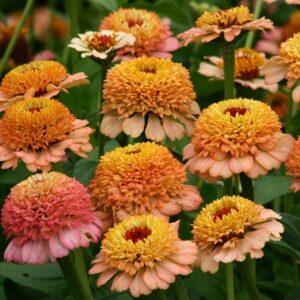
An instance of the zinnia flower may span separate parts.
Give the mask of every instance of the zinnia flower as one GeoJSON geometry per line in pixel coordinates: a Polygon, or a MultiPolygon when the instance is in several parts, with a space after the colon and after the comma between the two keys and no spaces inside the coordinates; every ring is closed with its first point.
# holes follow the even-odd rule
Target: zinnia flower
{"type": "Polygon", "coordinates": [[[20,159],[25,163],[27,168],[32,172],[39,170],[48,171],[51,169],[51,163],[62,161],[65,156],[65,152],[68,148],[78,155],[85,158],[88,157],[86,153],[92,150],[92,145],[88,143],[90,135],[94,130],[86,126],[89,121],[76,119],[64,105],[55,100],[43,98],[32,98],[23,100],[18,102],[6,110],[4,115],[0,120],[0,161],[4,161],[1,169],[16,168],[20,159]]]}
{"type": "Polygon", "coordinates": [[[101,157],[94,179],[90,183],[89,187],[94,207],[101,212],[102,219],[108,223],[121,221],[130,215],[151,213],[160,216],[169,216],[178,214],[181,210],[190,211],[197,209],[202,201],[202,199],[196,187],[184,184],[187,180],[185,169],[183,165],[173,157],[171,153],[166,147],[158,145],[152,142],[145,142],[127,146],[123,148],[119,147],[101,157]]]}
{"type": "Polygon", "coordinates": [[[100,26],[100,30],[108,30],[119,31],[133,34],[136,38],[134,45],[123,48],[117,52],[120,58],[126,58],[144,56],[151,56],[168,58],[173,56],[171,53],[179,48],[179,44],[176,38],[172,36],[170,29],[170,25],[168,21],[162,21],[156,13],[141,9],[129,8],[131,9],[119,9],[108,16],[104,18],[100,26]]]}
{"type": "Polygon", "coordinates": [[[277,241],[281,239],[281,234],[284,230],[282,224],[276,220],[282,217],[272,210],[266,209],[262,206],[254,203],[254,202],[239,196],[225,196],[220,199],[214,201],[202,209],[194,221],[193,230],[194,239],[198,247],[198,257],[195,264],[199,266],[203,272],[209,272],[214,273],[218,271],[220,262],[227,263],[234,261],[244,261],[248,253],[252,258],[261,258],[263,255],[263,249],[267,241],[272,240],[277,241]]]}
{"type": "Polygon", "coordinates": [[[76,180],[58,172],[35,174],[12,188],[10,193],[7,197],[1,213],[1,220],[3,229],[7,237],[11,240],[4,253],[4,257],[6,261],[20,263],[43,264],[49,262],[55,262],[57,258],[67,256],[71,250],[81,247],[88,247],[91,241],[95,243],[99,240],[102,230],[102,223],[93,213],[92,205],[90,197],[85,187],[76,180]]]}
{"type": "MultiPolygon", "coordinates": [[[[300,5],[300,0],[286,0],[284,1],[288,4],[293,4],[300,5]]],[[[267,3],[269,4],[279,1],[277,0],[263,0],[267,3]]]]}
{"type": "Polygon", "coordinates": [[[103,98],[104,96],[103,111],[104,116],[100,128],[102,133],[114,139],[121,131],[134,138],[138,137],[143,133],[145,127],[145,133],[147,138],[158,142],[162,141],[166,134],[171,140],[180,139],[185,135],[191,136],[193,128],[194,115],[199,114],[200,110],[195,100],[195,95],[188,71],[180,64],[167,59],[151,58],[139,58],[131,61],[125,61],[109,70],[104,83],[103,98]]]}
{"type": "Polygon", "coordinates": [[[300,137],[299,135],[294,145],[289,154],[288,158],[286,162],[287,171],[287,175],[292,176],[293,178],[293,182],[290,188],[293,192],[298,192],[300,189],[300,137]]]}
{"type": "Polygon", "coordinates": [[[150,215],[144,215],[142,216],[133,216],[116,225],[107,232],[102,242],[101,251],[93,262],[94,266],[90,269],[89,273],[92,274],[102,273],[97,281],[97,286],[103,285],[114,276],[111,288],[112,291],[122,292],[129,289],[132,296],[137,297],[150,294],[154,289],[167,289],[171,283],[175,281],[175,275],[187,275],[192,272],[190,265],[194,262],[197,255],[197,247],[193,242],[180,240],[178,236],[178,222],[169,224],[166,220],[150,215]]]}
{"type": "MultiPolygon", "coordinates": [[[[247,48],[240,48],[235,50],[235,82],[252,89],[262,88],[274,92],[278,89],[278,85],[276,84],[269,85],[265,84],[263,76],[261,73],[261,67],[266,63],[265,55],[254,50],[247,48]]],[[[199,73],[205,76],[215,79],[224,80],[224,66],[223,59],[219,57],[213,56],[206,57],[210,62],[204,62],[200,63],[199,69],[199,73]]]]}
{"type": "Polygon", "coordinates": [[[75,49],[79,52],[82,52],[81,57],[92,57],[103,60],[107,58],[111,53],[111,52],[124,47],[133,45],[135,41],[135,37],[129,33],[120,32],[116,32],[108,30],[103,30],[98,32],[96,31],[89,31],[83,34],[79,34],[79,38],[73,38],[68,46],[75,49]]]}
{"type": "Polygon", "coordinates": [[[0,87],[0,111],[2,111],[17,101],[25,98],[40,97],[50,98],[56,95],[61,91],[67,92],[68,89],[72,87],[90,83],[86,75],[82,72],[71,75],[67,73],[65,67],[61,64],[55,61],[49,61],[41,60],[22,65],[15,68],[6,74],[2,80],[0,87]]]}
{"type": "Polygon", "coordinates": [[[265,100],[268,105],[274,110],[279,117],[286,117],[288,114],[288,106],[289,98],[286,94],[279,92],[275,92],[277,93],[268,93],[266,96],[265,100]]]}
{"type": "Polygon", "coordinates": [[[274,111],[267,105],[258,101],[239,98],[235,99],[225,100],[214,104],[205,109],[195,124],[195,128],[191,143],[184,148],[184,159],[189,159],[186,165],[193,173],[197,173],[202,178],[211,181],[215,181],[221,178],[228,178],[235,174],[243,172],[250,178],[255,178],[260,175],[264,175],[274,168],[279,168],[281,163],[285,162],[294,140],[292,136],[288,134],[283,134],[280,129],[281,125],[278,117],[274,111]]]}
{"type": "MultiPolygon", "coordinates": [[[[287,87],[292,88],[300,78],[300,50],[299,46],[300,40],[300,32],[291,37],[285,42],[281,44],[278,56],[275,56],[271,58],[264,68],[265,80],[267,84],[273,84],[285,79],[287,80],[287,87]]],[[[296,103],[300,102],[300,85],[294,89],[292,95],[293,99],[296,103]]]]}
{"type": "Polygon", "coordinates": [[[209,12],[209,11],[204,12],[198,19],[196,22],[196,26],[179,35],[179,39],[180,37],[183,41],[183,45],[187,45],[192,42],[196,41],[205,42],[209,42],[219,37],[223,39],[228,42],[231,42],[245,30],[249,31],[270,29],[273,28],[272,22],[264,17],[257,20],[253,20],[253,14],[250,13],[248,8],[242,5],[225,10],[221,10],[209,12]]]}
{"type": "MultiPolygon", "coordinates": [[[[31,50],[27,41],[27,36],[26,38],[27,31],[24,29],[22,29],[18,37],[15,45],[10,56],[8,63],[9,68],[13,68],[17,65],[26,63],[30,61],[32,56],[31,54],[31,50]]],[[[3,57],[5,51],[15,31],[16,27],[16,25],[8,25],[1,23],[0,24],[0,57],[3,57]]]]}

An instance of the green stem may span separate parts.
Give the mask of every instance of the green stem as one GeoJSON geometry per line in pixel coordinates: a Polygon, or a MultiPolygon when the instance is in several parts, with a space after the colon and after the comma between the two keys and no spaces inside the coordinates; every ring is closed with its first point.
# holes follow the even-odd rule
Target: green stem
{"type": "Polygon", "coordinates": [[[14,48],[20,34],[22,28],[28,15],[29,15],[30,11],[33,6],[34,2],[34,0],[28,0],[25,7],[21,18],[9,43],[1,60],[0,65],[0,77],[6,68],[8,60],[14,48]]]}
{"type": "Polygon", "coordinates": [[[295,287],[298,287],[299,285],[299,270],[298,263],[297,259],[293,258],[292,258],[293,274],[293,283],[295,287]]]}
{"type": "Polygon", "coordinates": [[[245,261],[241,263],[237,263],[237,269],[241,277],[242,281],[246,288],[251,300],[260,300],[260,294],[257,288],[256,283],[255,264],[255,260],[252,260],[248,255],[245,261]]]}
{"type": "Polygon", "coordinates": [[[254,192],[253,188],[252,179],[248,177],[245,173],[241,173],[240,176],[241,185],[242,185],[243,196],[248,199],[254,201],[254,192]]]}
{"type": "Polygon", "coordinates": [[[58,259],[58,263],[71,290],[73,295],[76,300],[92,300],[94,299],[90,288],[86,270],[82,253],[80,248],[78,248],[71,252],[70,252],[68,256],[58,259]]]}
{"type": "Polygon", "coordinates": [[[100,128],[103,116],[101,112],[102,108],[103,93],[103,89],[104,81],[105,80],[107,71],[109,67],[111,61],[110,60],[108,61],[104,61],[99,63],[100,67],[101,65],[100,78],[100,87],[99,100],[98,107],[100,115],[99,116],[99,127],[98,146],[99,146],[98,155],[99,159],[104,153],[105,137],[102,133],[101,134],[100,128]]]}
{"type": "Polygon", "coordinates": [[[298,107],[298,103],[295,103],[291,98],[288,103],[288,113],[285,124],[285,128],[287,133],[291,133],[293,130],[293,118],[297,113],[298,107]]]}
{"type": "Polygon", "coordinates": [[[233,300],[235,299],[234,294],[234,284],[233,267],[233,263],[227,263],[226,266],[226,284],[227,296],[227,300],[233,300]]]}
{"type": "Polygon", "coordinates": [[[234,98],[234,82],[235,62],[235,44],[233,43],[224,43],[223,46],[223,51],[224,71],[224,87],[225,99],[230,99],[234,98]]]}
{"type": "MultiPolygon", "coordinates": [[[[263,4],[263,0],[257,0],[255,5],[253,17],[253,20],[255,20],[259,18],[261,13],[263,4]]],[[[255,31],[250,31],[247,35],[245,44],[245,48],[252,48],[253,43],[255,35],[255,31]]]]}
{"type": "MultiPolygon", "coordinates": [[[[70,39],[76,36],[79,31],[78,23],[79,19],[78,15],[81,10],[81,1],[77,0],[76,1],[72,0],[65,0],[65,3],[66,11],[70,19],[70,28],[68,41],[72,40],[70,39]]],[[[64,65],[68,65],[70,61],[73,68],[78,59],[78,53],[75,51],[70,52],[70,48],[66,44],[63,55],[63,61],[64,65]]]]}
{"type": "Polygon", "coordinates": [[[168,300],[167,295],[166,297],[166,292],[164,290],[158,289],[154,291],[151,295],[152,296],[153,294],[153,298],[151,297],[152,299],[159,300],[168,300]]]}
{"type": "Polygon", "coordinates": [[[189,300],[189,297],[182,280],[180,276],[178,275],[175,282],[172,286],[175,293],[175,296],[176,300],[189,300]]]}
{"type": "Polygon", "coordinates": [[[225,180],[224,181],[225,194],[228,195],[233,195],[233,185],[232,178],[232,177],[225,180]]]}

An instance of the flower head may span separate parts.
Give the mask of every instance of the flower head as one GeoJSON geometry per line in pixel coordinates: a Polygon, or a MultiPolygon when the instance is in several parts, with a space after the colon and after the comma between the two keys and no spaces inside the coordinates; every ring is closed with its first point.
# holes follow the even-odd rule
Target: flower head
{"type": "MultiPolygon", "coordinates": [[[[296,33],[293,37],[289,38],[286,42],[282,43],[279,50],[279,55],[271,58],[264,68],[265,78],[266,83],[271,84],[276,83],[285,78],[288,82],[288,87],[293,87],[296,82],[300,79],[300,51],[299,47],[300,39],[300,33],[296,33]]],[[[300,85],[293,90],[292,95],[294,102],[300,102],[300,85]]]]}
{"type": "Polygon", "coordinates": [[[82,52],[81,57],[93,57],[96,59],[100,59],[102,60],[107,59],[111,52],[119,49],[125,47],[134,45],[135,38],[132,34],[128,33],[120,32],[116,32],[108,30],[103,30],[101,31],[89,31],[83,34],[79,34],[79,38],[73,38],[70,42],[69,47],[73,48],[80,52],[82,52]]]}
{"type": "Polygon", "coordinates": [[[186,45],[194,41],[209,42],[219,37],[223,39],[228,42],[233,41],[236,37],[240,35],[242,31],[264,30],[273,28],[272,22],[264,17],[257,20],[253,20],[253,14],[250,13],[248,8],[242,5],[225,10],[211,11],[206,11],[200,16],[196,22],[196,26],[181,34],[178,36],[183,40],[183,44],[186,45]]]}
{"type": "Polygon", "coordinates": [[[173,38],[169,28],[169,23],[165,21],[161,21],[159,17],[156,13],[141,9],[129,8],[131,9],[120,9],[112,13],[103,20],[100,26],[100,30],[108,30],[119,31],[133,34],[136,39],[134,45],[122,48],[118,53],[119,58],[126,57],[152,56],[161,57],[171,57],[170,52],[177,50],[179,46],[177,39],[174,36],[173,38]]]}
{"type": "Polygon", "coordinates": [[[0,87],[0,111],[2,111],[17,101],[25,98],[42,97],[50,98],[56,95],[61,91],[65,91],[72,87],[90,83],[89,82],[85,74],[81,72],[73,75],[68,74],[67,71],[63,65],[55,61],[49,61],[41,60],[22,65],[15,68],[6,74],[2,80],[0,87]]]}
{"type": "Polygon", "coordinates": [[[92,145],[88,143],[89,137],[93,130],[86,126],[89,121],[76,119],[64,105],[55,100],[44,98],[30,98],[16,103],[7,109],[4,115],[0,120],[0,161],[5,161],[2,165],[2,169],[13,168],[17,167],[20,158],[31,172],[35,172],[40,169],[44,171],[50,171],[52,162],[58,162],[64,159],[66,149],[70,149],[78,155],[82,157],[87,157],[86,152],[92,151],[92,145]]]}
{"type": "Polygon", "coordinates": [[[175,275],[187,275],[192,272],[190,266],[195,260],[197,253],[197,249],[194,243],[190,241],[181,241],[178,236],[178,223],[169,224],[166,220],[150,215],[144,215],[142,216],[133,216],[118,224],[107,232],[102,242],[101,251],[93,262],[94,266],[90,269],[89,273],[94,274],[101,273],[97,282],[97,286],[103,285],[114,276],[111,290],[121,292],[129,289],[131,294],[136,298],[143,294],[148,295],[155,289],[167,289],[171,282],[175,282],[175,275]]]}
{"type": "Polygon", "coordinates": [[[276,220],[281,219],[280,215],[269,209],[265,209],[263,206],[255,204],[254,202],[239,196],[225,196],[220,199],[214,201],[202,209],[194,221],[193,230],[194,239],[199,251],[196,263],[204,272],[208,272],[215,273],[219,267],[219,262],[228,263],[235,261],[241,261],[245,260],[247,254],[250,254],[251,258],[259,258],[263,256],[263,248],[268,240],[281,240],[280,234],[284,231],[282,224],[276,220]]]}
{"type": "MultiPolygon", "coordinates": [[[[275,92],[278,88],[278,84],[269,85],[265,84],[263,76],[261,73],[261,70],[266,61],[265,55],[254,50],[247,48],[238,48],[235,52],[235,82],[247,87],[254,89],[261,88],[275,92]]],[[[199,73],[205,76],[211,77],[214,79],[224,79],[224,66],[223,59],[215,56],[206,57],[210,62],[204,62],[200,63],[199,69],[199,73]]]]}
{"type": "Polygon", "coordinates": [[[249,177],[254,178],[265,174],[272,169],[280,167],[281,163],[285,161],[294,141],[291,135],[281,133],[281,125],[278,117],[274,111],[267,105],[258,101],[239,98],[226,100],[213,104],[204,110],[195,124],[194,134],[192,138],[192,142],[184,148],[184,158],[189,160],[186,165],[192,172],[196,173],[202,178],[211,181],[215,181],[221,178],[228,178],[235,174],[243,172],[249,177]]]}
{"type": "Polygon", "coordinates": [[[289,98],[286,94],[279,92],[275,92],[277,93],[268,93],[266,96],[265,100],[268,105],[273,109],[280,118],[285,117],[288,115],[288,106],[289,98]]]}
{"type": "Polygon", "coordinates": [[[292,191],[297,192],[300,190],[300,137],[299,135],[294,145],[289,154],[288,158],[286,162],[287,174],[288,175],[293,177],[293,182],[290,188],[292,191]]]}
{"type": "Polygon", "coordinates": [[[172,156],[171,152],[166,147],[158,145],[152,142],[145,142],[127,146],[123,148],[119,147],[108,153],[102,157],[96,170],[95,178],[91,182],[89,187],[93,203],[97,210],[102,211],[103,221],[109,217],[113,221],[118,221],[122,220],[130,215],[150,213],[161,216],[169,216],[177,214],[182,210],[190,211],[198,208],[202,200],[196,188],[195,187],[184,184],[187,180],[184,166],[172,156]]]}
{"type": "Polygon", "coordinates": [[[194,114],[198,114],[200,110],[195,100],[195,95],[188,71],[180,64],[167,59],[151,58],[140,58],[130,61],[125,61],[109,70],[104,85],[103,93],[104,97],[103,109],[104,117],[101,126],[101,132],[113,139],[122,131],[135,138],[141,135],[146,127],[145,132],[147,138],[156,141],[162,141],[166,134],[171,140],[180,139],[186,134],[191,135],[193,127],[194,114]]]}
{"type": "MultiPolygon", "coordinates": [[[[31,50],[26,39],[26,36],[27,32],[25,29],[21,29],[20,33],[18,37],[15,45],[10,56],[10,58],[8,62],[9,66],[10,67],[14,67],[17,65],[25,63],[31,60],[31,50]]],[[[0,57],[3,57],[5,51],[15,31],[16,27],[16,25],[8,25],[1,23],[0,24],[0,57]]]]}
{"type": "MultiPolygon", "coordinates": [[[[286,0],[284,1],[288,4],[293,4],[300,5],[300,0],[286,0]]],[[[263,0],[267,3],[269,4],[279,1],[277,0],[263,0]]]]}
{"type": "Polygon", "coordinates": [[[20,263],[42,264],[56,261],[56,258],[67,256],[71,250],[81,247],[88,247],[90,241],[95,242],[99,240],[102,229],[102,222],[93,215],[91,199],[85,187],[76,180],[58,172],[51,172],[34,175],[14,186],[5,201],[1,214],[1,220],[3,229],[7,237],[11,240],[4,254],[4,258],[8,261],[12,261],[20,263]]]}

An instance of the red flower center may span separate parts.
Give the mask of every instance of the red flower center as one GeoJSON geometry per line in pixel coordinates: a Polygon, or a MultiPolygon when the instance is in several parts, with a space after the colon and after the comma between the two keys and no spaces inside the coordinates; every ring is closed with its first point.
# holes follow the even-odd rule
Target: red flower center
{"type": "Polygon", "coordinates": [[[213,218],[214,222],[215,222],[217,218],[222,219],[224,215],[225,216],[228,215],[232,210],[236,210],[237,212],[237,208],[235,207],[225,207],[219,210],[214,213],[213,218]]]}
{"type": "Polygon", "coordinates": [[[149,228],[145,227],[135,227],[125,233],[125,240],[130,240],[134,242],[132,243],[135,243],[141,240],[142,241],[146,238],[151,234],[151,230],[149,228]]]}
{"type": "Polygon", "coordinates": [[[39,107],[31,107],[27,110],[31,113],[38,112],[42,111],[41,110],[41,108],[39,107]]]}
{"type": "Polygon", "coordinates": [[[232,117],[234,117],[238,114],[241,115],[245,115],[245,114],[248,110],[246,108],[232,107],[233,108],[229,108],[224,111],[225,114],[229,112],[232,117]]]}
{"type": "Polygon", "coordinates": [[[114,45],[114,40],[113,36],[107,35],[99,35],[95,34],[91,39],[89,42],[89,48],[94,49],[98,51],[103,51],[108,49],[114,45]]]}
{"type": "Polygon", "coordinates": [[[135,26],[142,26],[143,24],[143,20],[141,19],[127,19],[127,23],[129,28],[131,28],[135,26]]]}

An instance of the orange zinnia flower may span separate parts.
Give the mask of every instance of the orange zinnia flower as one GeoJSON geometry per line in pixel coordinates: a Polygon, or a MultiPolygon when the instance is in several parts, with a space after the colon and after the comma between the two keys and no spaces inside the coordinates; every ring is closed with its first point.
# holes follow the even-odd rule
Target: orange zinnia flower
{"type": "Polygon", "coordinates": [[[288,158],[286,162],[287,171],[287,175],[292,176],[293,178],[293,182],[290,188],[292,191],[297,192],[300,190],[300,137],[299,135],[294,145],[289,154],[288,158]]]}
{"type": "Polygon", "coordinates": [[[32,98],[17,102],[6,110],[4,115],[0,120],[0,161],[3,161],[2,169],[16,168],[20,159],[25,163],[27,167],[31,172],[35,172],[40,169],[48,172],[51,168],[51,163],[62,161],[65,156],[65,152],[68,148],[81,157],[87,157],[86,153],[92,150],[92,146],[88,141],[93,129],[86,127],[89,121],[76,119],[65,106],[56,100],[44,98],[32,98]]]}
{"type": "Polygon", "coordinates": [[[156,215],[169,217],[169,216],[178,214],[181,210],[190,211],[197,209],[202,201],[198,191],[194,186],[186,185],[187,178],[184,166],[172,156],[171,152],[166,147],[158,145],[152,142],[146,142],[127,146],[123,148],[119,147],[108,153],[102,157],[96,170],[95,177],[91,182],[89,187],[92,197],[93,204],[100,213],[103,220],[110,224],[124,219],[130,215],[151,213],[156,215]]]}
{"type": "Polygon", "coordinates": [[[207,11],[200,16],[196,22],[196,26],[181,34],[178,36],[183,40],[183,44],[186,45],[194,41],[209,42],[219,37],[223,39],[228,42],[231,42],[245,30],[249,31],[270,29],[273,28],[272,22],[264,17],[257,20],[253,20],[253,14],[250,13],[248,8],[244,6],[238,6],[225,10],[221,10],[209,12],[207,11]]]}
{"type": "Polygon", "coordinates": [[[67,92],[68,89],[72,87],[87,84],[89,83],[86,75],[82,72],[71,75],[67,73],[67,71],[63,65],[55,61],[45,61],[41,60],[22,65],[15,68],[6,74],[2,80],[0,87],[0,111],[2,111],[17,101],[25,98],[40,97],[50,98],[56,95],[61,91],[67,92]]]}
{"type": "Polygon", "coordinates": [[[103,108],[103,112],[104,116],[101,125],[101,132],[113,139],[122,131],[134,138],[140,136],[144,131],[147,138],[158,142],[162,141],[166,134],[171,140],[180,139],[185,135],[191,136],[193,128],[194,115],[199,114],[200,110],[196,101],[192,83],[189,77],[189,72],[180,64],[167,59],[151,58],[139,58],[131,61],[125,61],[109,70],[104,85],[103,95],[104,99],[103,108]]]}
{"type": "Polygon", "coordinates": [[[293,144],[294,140],[292,136],[281,132],[281,125],[278,117],[274,111],[267,105],[261,102],[253,100],[240,98],[222,101],[214,104],[204,110],[195,124],[195,128],[191,143],[184,148],[184,158],[189,160],[186,165],[193,173],[197,173],[202,178],[211,181],[215,181],[221,178],[228,178],[235,174],[243,172],[249,177],[254,178],[265,174],[272,169],[280,167],[281,163],[285,162],[288,154],[293,144]]]}
{"type": "Polygon", "coordinates": [[[118,51],[118,57],[121,58],[148,56],[162,57],[166,58],[172,57],[171,53],[179,48],[179,44],[176,38],[172,36],[170,29],[170,25],[168,21],[161,21],[159,17],[156,13],[141,9],[129,8],[131,9],[120,9],[112,13],[103,20],[99,28],[101,30],[111,30],[134,34],[136,40],[134,45],[125,47],[118,51]]]}

